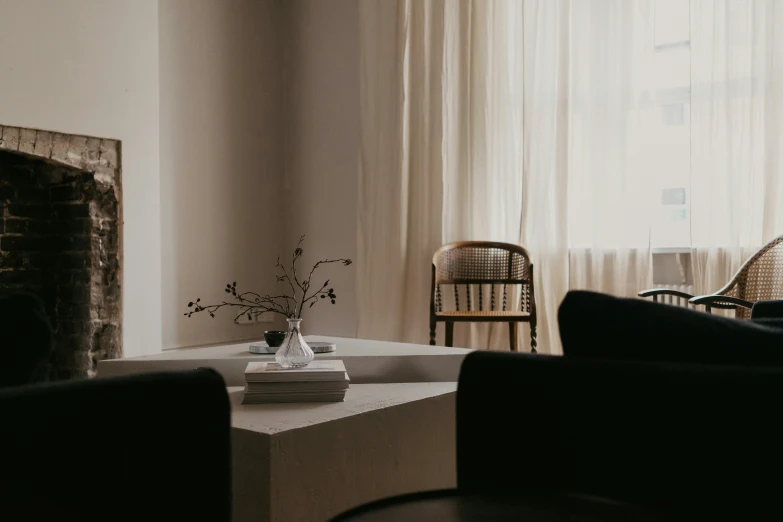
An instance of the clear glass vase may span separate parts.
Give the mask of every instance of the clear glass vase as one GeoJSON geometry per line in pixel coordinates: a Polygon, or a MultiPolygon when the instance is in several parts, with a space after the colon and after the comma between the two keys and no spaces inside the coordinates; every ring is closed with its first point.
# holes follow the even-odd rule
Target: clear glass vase
{"type": "Polygon", "coordinates": [[[314,358],[314,353],[303,338],[300,331],[300,327],[301,319],[296,319],[290,318],[287,320],[289,325],[287,334],[281,346],[277,351],[275,357],[276,362],[285,368],[295,368],[307,366],[314,358]]]}

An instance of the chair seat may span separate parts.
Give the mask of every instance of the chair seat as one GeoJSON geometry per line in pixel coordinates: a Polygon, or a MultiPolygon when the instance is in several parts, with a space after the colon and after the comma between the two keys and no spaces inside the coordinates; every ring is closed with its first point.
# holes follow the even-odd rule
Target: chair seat
{"type": "Polygon", "coordinates": [[[435,315],[440,318],[463,318],[468,317],[487,318],[491,318],[495,317],[500,318],[515,318],[528,317],[531,315],[527,312],[519,311],[477,311],[458,311],[436,312],[435,315]]]}

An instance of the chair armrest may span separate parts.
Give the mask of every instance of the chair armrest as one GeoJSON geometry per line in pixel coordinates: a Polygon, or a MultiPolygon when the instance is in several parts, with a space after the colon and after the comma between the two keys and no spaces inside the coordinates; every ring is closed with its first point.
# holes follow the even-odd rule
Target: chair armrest
{"type": "Polygon", "coordinates": [[[733,297],[713,294],[695,297],[689,300],[689,304],[700,305],[707,305],[715,308],[732,309],[736,309],[737,306],[741,306],[750,309],[752,309],[754,303],[748,301],[733,297]]]}
{"type": "Polygon", "coordinates": [[[650,297],[654,297],[660,295],[670,295],[687,299],[691,299],[695,297],[690,294],[683,292],[671,289],[663,288],[656,288],[639,292],[638,296],[643,298],[650,297]]]}

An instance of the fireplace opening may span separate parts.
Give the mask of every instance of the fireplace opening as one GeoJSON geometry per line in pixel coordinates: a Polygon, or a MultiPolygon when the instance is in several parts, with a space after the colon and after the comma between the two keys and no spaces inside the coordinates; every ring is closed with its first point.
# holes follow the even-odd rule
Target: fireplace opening
{"type": "Polygon", "coordinates": [[[94,166],[89,162],[89,151],[85,151],[83,160],[71,161],[83,168],[35,155],[0,149],[0,296],[26,292],[37,295],[43,302],[54,333],[54,348],[50,361],[49,377],[54,380],[94,376],[99,359],[121,357],[121,298],[119,169],[99,164],[100,148],[94,166]]]}

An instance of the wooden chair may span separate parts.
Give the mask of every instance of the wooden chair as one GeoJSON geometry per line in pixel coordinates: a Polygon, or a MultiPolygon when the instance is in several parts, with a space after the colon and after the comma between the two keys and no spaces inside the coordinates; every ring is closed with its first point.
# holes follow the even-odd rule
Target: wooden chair
{"type": "Polygon", "coordinates": [[[639,292],[639,297],[652,297],[654,301],[658,301],[659,296],[672,296],[691,305],[705,305],[707,312],[711,312],[711,308],[735,310],[735,316],[739,319],[750,319],[752,306],[759,301],[783,299],[783,236],[779,236],[763,247],[745,262],[727,285],[712,294],[697,297],[686,293],[670,289],[658,288],[639,292]]]}
{"type": "Polygon", "coordinates": [[[450,243],[441,247],[433,255],[430,309],[430,344],[435,345],[436,327],[438,322],[446,323],[446,346],[453,346],[453,327],[455,322],[509,322],[510,351],[518,351],[517,338],[518,322],[529,322],[531,329],[531,352],[536,353],[536,308],[534,295],[533,268],[529,254],[524,248],[518,245],[497,242],[470,241],[450,243]],[[444,311],[444,301],[441,285],[453,285],[455,309],[444,311]],[[507,285],[519,285],[519,298],[509,302],[507,285]],[[490,286],[489,303],[485,302],[485,284],[490,286]],[[471,294],[472,286],[478,285],[478,297],[471,294]],[[460,296],[460,285],[464,285],[464,300],[460,296]],[[499,289],[502,284],[502,297],[499,289]]]}

